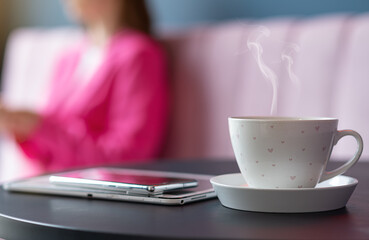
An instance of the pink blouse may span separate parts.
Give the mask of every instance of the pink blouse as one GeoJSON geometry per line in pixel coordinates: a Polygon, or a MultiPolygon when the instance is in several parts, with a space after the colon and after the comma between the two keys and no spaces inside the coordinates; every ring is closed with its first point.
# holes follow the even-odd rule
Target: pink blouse
{"type": "Polygon", "coordinates": [[[111,40],[101,64],[86,86],[80,91],[74,73],[78,65],[83,50],[87,43],[83,43],[77,47],[64,53],[56,67],[48,103],[42,114],[42,119],[41,123],[34,133],[25,141],[17,143],[31,160],[42,164],[46,171],[64,170],[70,168],[118,163],[126,161],[146,161],[154,158],[159,154],[165,134],[168,111],[168,88],[166,80],[166,71],[165,58],[160,46],[146,35],[132,30],[117,33],[111,40]]]}

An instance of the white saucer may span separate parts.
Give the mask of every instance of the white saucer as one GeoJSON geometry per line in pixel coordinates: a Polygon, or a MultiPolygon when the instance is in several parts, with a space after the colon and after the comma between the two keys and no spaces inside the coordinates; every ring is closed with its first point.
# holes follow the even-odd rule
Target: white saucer
{"type": "Polygon", "coordinates": [[[240,172],[232,174],[227,174],[214,177],[210,180],[216,192],[221,203],[226,207],[241,210],[261,212],[288,213],[316,212],[333,210],[341,208],[346,205],[358,182],[358,180],[354,178],[346,176],[338,176],[319,184],[314,188],[292,189],[260,189],[248,187],[240,172]]]}

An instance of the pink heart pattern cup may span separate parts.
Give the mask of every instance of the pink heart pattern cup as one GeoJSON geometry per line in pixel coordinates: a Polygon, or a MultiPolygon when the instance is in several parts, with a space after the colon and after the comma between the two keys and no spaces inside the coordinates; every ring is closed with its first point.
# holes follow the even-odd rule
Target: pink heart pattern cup
{"type": "Polygon", "coordinates": [[[345,172],[359,160],[363,147],[362,137],[356,132],[352,130],[337,131],[338,119],[332,118],[304,118],[260,117],[232,117],[228,119],[232,145],[239,168],[248,185],[255,188],[313,188],[318,183],[336,176],[345,172]],[[327,172],[325,169],[326,165],[330,158],[333,146],[343,137],[348,135],[353,136],[356,140],[358,145],[358,149],[354,157],[341,167],[333,171],[327,172]]]}

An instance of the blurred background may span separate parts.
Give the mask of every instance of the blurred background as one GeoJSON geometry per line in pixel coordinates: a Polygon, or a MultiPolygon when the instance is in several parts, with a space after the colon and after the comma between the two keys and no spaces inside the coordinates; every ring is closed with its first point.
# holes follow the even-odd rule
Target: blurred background
{"type": "MultiPolygon", "coordinates": [[[[147,0],[154,23],[154,31],[161,36],[165,47],[170,56],[170,76],[173,105],[166,149],[165,158],[191,158],[198,157],[215,158],[234,157],[230,144],[226,120],[228,116],[245,115],[264,115],[269,113],[272,93],[271,86],[263,77],[251,54],[237,54],[245,45],[244,41],[252,29],[245,27],[245,23],[266,25],[273,33],[272,37],[263,39],[264,59],[280,78],[279,100],[278,114],[288,116],[324,116],[340,118],[340,129],[352,128],[361,133],[365,141],[369,141],[369,133],[367,123],[369,119],[369,107],[366,103],[369,71],[367,64],[369,60],[369,0],[191,0],[147,0]],[[290,84],[285,62],[280,61],[280,55],[287,43],[296,43],[302,48],[294,59],[294,64],[291,68],[301,81],[301,95],[290,84]],[[187,34],[170,34],[184,31],[187,34]],[[205,27],[215,23],[216,27],[205,27]],[[225,22],[235,22],[230,24],[222,24],[225,22]]],[[[44,100],[49,80],[46,69],[51,70],[53,62],[48,57],[55,57],[58,45],[73,42],[73,38],[79,36],[65,30],[79,31],[74,28],[60,28],[63,30],[47,31],[35,29],[20,31],[13,35],[5,67],[0,69],[3,86],[2,99],[14,106],[37,108],[44,100]]],[[[0,0],[0,65],[4,63],[5,46],[10,33],[15,29],[32,27],[51,29],[62,26],[74,26],[63,13],[62,0],[0,0]]],[[[339,157],[351,156],[356,145],[353,141],[348,143],[340,141],[341,148],[335,151],[339,157]]],[[[364,149],[364,155],[368,160],[369,150],[364,149]]],[[[12,148],[5,145],[4,149],[12,148]]]]}
{"type": "MultiPolygon", "coordinates": [[[[346,13],[359,13],[369,11],[369,0],[321,0],[317,1],[305,0],[196,0],[148,0],[154,20],[156,31],[161,32],[183,30],[198,24],[210,23],[240,19],[257,19],[284,16],[292,16],[307,17],[317,15],[345,12],[346,13]]],[[[67,19],[62,10],[60,0],[0,0],[0,64],[2,64],[4,49],[7,37],[10,31],[15,28],[32,26],[51,27],[74,24],[67,19]]]]}

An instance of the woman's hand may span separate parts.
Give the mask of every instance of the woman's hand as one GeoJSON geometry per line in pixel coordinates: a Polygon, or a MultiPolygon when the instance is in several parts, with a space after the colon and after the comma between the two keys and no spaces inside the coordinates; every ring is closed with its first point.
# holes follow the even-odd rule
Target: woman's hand
{"type": "Polygon", "coordinates": [[[17,141],[25,141],[36,129],[40,123],[41,119],[39,115],[33,112],[25,110],[18,110],[14,111],[1,107],[0,110],[0,125],[2,130],[7,132],[13,135],[17,141]]]}

